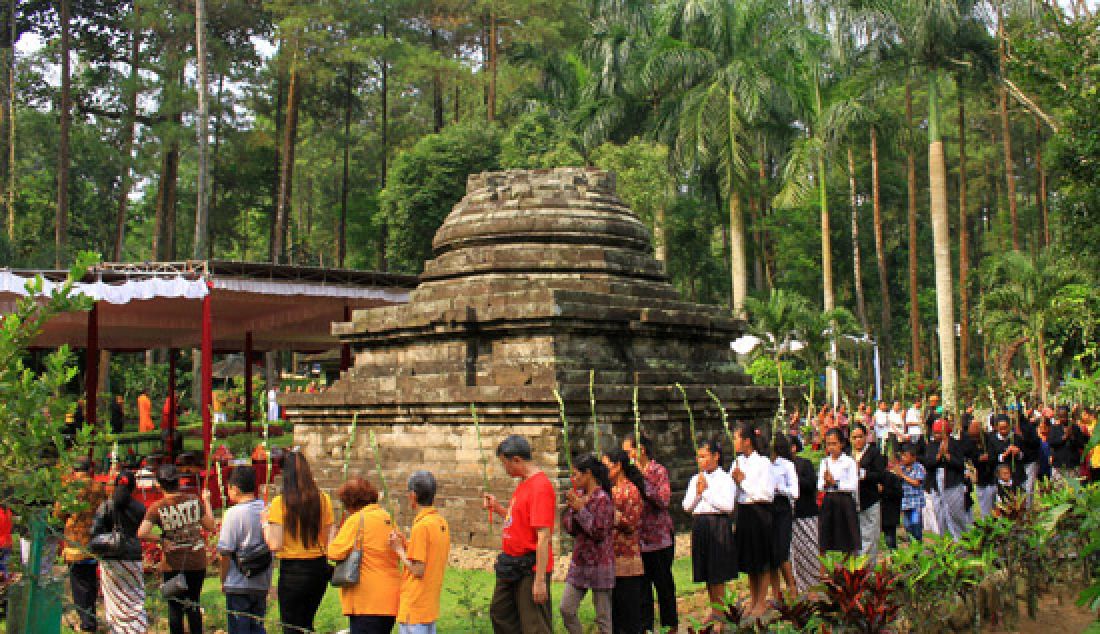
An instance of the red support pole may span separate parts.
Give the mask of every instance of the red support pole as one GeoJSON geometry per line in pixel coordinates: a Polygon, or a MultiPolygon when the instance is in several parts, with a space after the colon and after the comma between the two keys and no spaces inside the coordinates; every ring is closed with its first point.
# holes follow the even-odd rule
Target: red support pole
{"type": "MultiPolygon", "coordinates": [[[[340,368],[341,372],[345,372],[350,369],[352,362],[351,346],[346,343],[341,346],[340,368]]],[[[351,308],[345,304],[343,317],[345,322],[351,322],[351,308]]]]}
{"type": "Polygon", "coordinates": [[[246,433],[252,432],[253,410],[253,364],[253,335],[251,331],[245,332],[244,353],[244,387],[245,417],[246,433]]]}
{"type": "Polygon", "coordinates": [[[99,366],[98,319],[98,305],[94,304],[88,314],[85,371],[85,423],[94,428],[97,422],[97,394],[99,366]]]}
{"type": "Polygon", "coordinates": [[[212,339],[211,294],[209,291],[202,301],[201,348],[201,405],[203,452],[203,464],[205,464],[210,452],[212,441],[211,401],[212,395],[212,339]]]}
{"type": "Polygon", "coordinates": [[[170,405],[169,412],[162,421],[161,427],[163,431],[167,431],[165,450],[169,456],[173,456],[179,448],[174,447],[174,439],[176,408],[176,370],[178,350],[171,347],[168,351],[168,367],[167,400],[170,405]]]}

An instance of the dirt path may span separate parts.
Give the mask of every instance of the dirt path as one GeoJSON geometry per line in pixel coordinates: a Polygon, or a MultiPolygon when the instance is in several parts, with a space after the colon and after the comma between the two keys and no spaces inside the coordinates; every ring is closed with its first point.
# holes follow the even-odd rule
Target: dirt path
{"type": "Polygon", "coordinates": [[[1022,602],[1019,607],[1020,611],[1019,621],[1014,629],[1007,629],[1002,626],[997,628],[989,626],[983,628],[983,632],[1014,632],[1020,634],[1080,634],[1086,631],[1097,619],[1096,615],[1076,605],[1076,590],[1065,587],[1058,587],[1041,598],[1036,620],[1032,620],[1027,617],[1026,605],[1022,602]]]}

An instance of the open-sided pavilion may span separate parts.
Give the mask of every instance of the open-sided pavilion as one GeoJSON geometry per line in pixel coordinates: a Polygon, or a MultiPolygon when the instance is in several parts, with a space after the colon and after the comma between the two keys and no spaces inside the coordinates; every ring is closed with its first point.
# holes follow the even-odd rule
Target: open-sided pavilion
{"type": "MultiPolygon", "coordinates": [[[[212,357],[219,353],[242,353],[249,369],[257,354],[268,351],[316,352],[340,347],[331,330],[332,322],[349,321],[353,310],[408,302],[408,292],[418,284],[415,276],[337,269],[217,260],[143,263],[105,263],[90,269],[74,290],[95,300],[88,313],[66,313],[49,320],[33,346],[48,349],[64,345],[85,349],[86,422],[95,425],[100,351],[131,352],[158,349],[201,348],[201,402],[203,457],[209,454],[211,442],[212,357]]],[[[66,278],[66,271],[0,269],[0,316],[10,312],[20,296],[25,296],[27,282],[40,274],[46,282],[45,292],[66,278]]],[[[246,425],[252,423],[252,371],[244,372],[246,425]]],[[[350,348],[341,347],[341,363],[344,370],[351,364],[350,348]]]]}

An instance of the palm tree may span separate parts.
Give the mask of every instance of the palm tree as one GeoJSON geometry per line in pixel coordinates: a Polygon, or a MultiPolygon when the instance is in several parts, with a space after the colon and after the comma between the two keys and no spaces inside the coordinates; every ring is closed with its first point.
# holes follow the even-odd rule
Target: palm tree
{"type": "Polygon", "coordinates": [[[754,0],[736,5],[722,0],[682,0],[674,8],[667,35],[674,40],[655,53],[645,69],[646,84],[655,88],[659,86],[673,104],[662,111],[662,133],[681,160],[690,166],[716,168],[726,192],[730,226],[732,309],[735,315],[743,316],[748,284],[745,229],[740,189],[747,187],[750,177],[745,151],[754,125],[759,125],[766,119],[765,105],[783,100],[783,92],[773,79],[784,41],[788,41],[789,23],[782,18],[784,7],[773,0],[754,0]],[[762,46],[763,38],[767,38],[768,46],[762,46]]]}
{"type": "Polygon", "coordinates": [[[779,386],[780,412],[784,411],[784,384],[782,364],[783,357],[791,351],[792,344],[799,340],[813,310],[808,300],[800,294],[773,288],[765,301],[754,297],[746,297],[745,308],[749,318],[749,333],[761,339],[763,345],[776,364],[779,386]]]}
{"type": "Polygon", "coordinates": [[[988,288],[981,301],[984,329],[995,342],[1007,343],[1023,338],[1038,366],[1038,386],[1040,402],[1047,402],[1047,337],[1050,327],[1066,312],[1070,299],[1092,280],[1083,269],[1077,268],[1062,255],[1049,248],[1033,257],[1018,251],[1007,251],[988,266],[987,282],[988,288]]]}

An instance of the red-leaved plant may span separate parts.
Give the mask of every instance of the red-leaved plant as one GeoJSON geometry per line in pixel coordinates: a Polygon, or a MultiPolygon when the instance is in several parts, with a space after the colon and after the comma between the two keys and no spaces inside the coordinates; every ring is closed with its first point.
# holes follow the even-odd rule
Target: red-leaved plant
{"type": "Polygon", "coordinates": [[[826,598],[819,602],[819,610],[823,617],[843,630],[865,634],[886,634],[894,631],[889,627],[896,619],[899,609],[894,595],[899,580],[898,576],[884,569],[876,569],[861,558],[854,558],[842,563],[834,563],[825,580],[826,598]]]}

